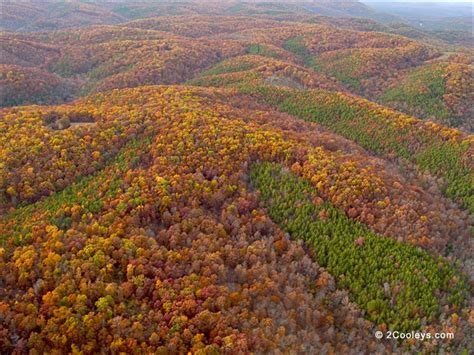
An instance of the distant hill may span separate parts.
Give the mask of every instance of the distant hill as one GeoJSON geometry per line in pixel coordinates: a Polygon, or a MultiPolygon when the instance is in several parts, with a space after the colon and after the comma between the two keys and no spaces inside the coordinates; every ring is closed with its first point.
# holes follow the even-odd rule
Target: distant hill
{"type": "Polygon", "coordinates": [[[0,32],[0,354],[103,354],[390,354],[413,353],[469,354],[474,318],[472,239],[474,215],[473,50],[461,45],[462,31],[452,31],[448,42],[437,33],[417,29],[389,14],[382,23],[373,19],[381,14],[358,2],[104,2],[7,3],[8,13],[2,23],[12,30],[0,32]],[[414,339],[418,335],[444,331],[449,339],[414,339]],[[406,339],[388,339],[388,330],[413,336],[406,339]]]}
{"type": "Polygon", "coordinates": [[[474,47],[472,20],[473,8],[472,3],[462,2],[416,2],[376,1],[368,1],[365,3],[379,13],[389,14],[401,21],[423,31],[428,31],[438,38],[463,45],[474,47]]]}

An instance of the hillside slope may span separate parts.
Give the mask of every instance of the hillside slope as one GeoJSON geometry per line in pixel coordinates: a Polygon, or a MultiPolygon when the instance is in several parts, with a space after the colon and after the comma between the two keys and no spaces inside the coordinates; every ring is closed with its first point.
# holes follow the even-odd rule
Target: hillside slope
{"type": "MultiPolygon", "coordinates": [[[[244,54],[251,54],[274,58],[284,62],[286,67],[305,67],[306,76],[316,78],[316,82],[334,84],[322,86],[354,93],[422,118],[428,119],[471,132],[472,111],[469,104],[473,96],[470,84],[472,53],[467,48],[448,53],[446,46],[436,45],[422,37],[415,40],[385,32],[389,28],[349,19],[334,20],[319,18],[316,24],[306,18],[301,19],[288,17],[284,21],[271,18],[228,16],[192,15],[143,19],[112,26],[95,26],[79,29],[27,34],[3,33],[0,64],[25,66],[24,83],[6,82],[7,92],[0,94],[0,105],[35,103],[59,103],[73,97],[114,88],[156,84],[177,84],[193,78],[220,61],[244,54]],[[52,98],[38,90],[25,99],[21,88],[29,86],[29,81],[44,80],[49,74],[52,82],[45,91],[58,92],[52,98]],[[396,86],[401,85],[412,88],[410,92],[397,91],[396,86]]],[[[7,76],[7,67],[2,67],[1,74],[7,76]]]]}
{"type": "MultiPolygon", "coordinates": [[[[258,109],[234,108],[224,103],[232,92],[174,87],[143,87],[95,95],[68,106],[26,108],[5,114],[1,125],[10,132],[0,151],[5,152],[6,142],[18,141],[15,154],[5,153],[9,157],[21,157],[21,162],[10,159],[5,167],[7,205],[15,200],[18,206],[0,219],[2,287],[3,337],[3,349],[80,349],[92,353],[106,346],[115,351],[166,349],[170,351],[223,349],[264,351],[283,350],[307,351],[363,349],[396,350],[397,343],[376,342],[365,335],[377,326],[401,329],[457,329],[458,335],[468,325],[458,318],[467,295],[466,282],[449,260],[466,261],[468,215],[455,210],[439,193],[425,191],[377,159],[335,135],[321,132],[317,126],[297,124],[297,119],[258,109]],[[309,226],[290,210],[289,202],[269,200],[283,210],[283,219],[259,204],[261,188],[264,200],[269,186],[260,173],[249,181],[248,172],[263,162],[279,163],[298,177],[306,192],[296,202],[309,204],[301,210],[327,226],[314,235],[341,233],[341,244],[328,244],[323,250],[315,244],[316,257],[293,240],[309,226]],[[99,115],[92,125],[81,125],[56,131],[47,142],[47,129],[34,140],[22,140],[26,119],[33,133],[56,111],[56,116],[83,117],[99,115]],[[401,274],[387,264],[366,264],[374,279],[342,278],[341,265],[347,268],[359,252],[375,260],[374,248],[400,265],[401,274]],[[325,259],[335,251],[349,253],[336,264],[325,259]],[[399,302],[384,296],[384,287],[399,295],[399,302]],[[43,165],[34,155],[19,153],[35,151],[52,165],[43,165]],[[409,278],[416,268],[427,284],[409,278]],[[36,203],[25,205],[25,200],[36,200],[42,195],[50,195],[36,203]],[[361,281],[371,288],[360,294],[361,281]],[[283,234],[274,223],[279,223],[290,235],[283,234]],[[392,280],[382,287],[378,280],[392,280]],[[448,259],[436,256],[448,252],[448,259]],[[297,224],[284,225],[294,219],[297,224]]],[[[446,346],[463,346],[463,339],[446,346]]]]}
{"type": "Polygon", "coordinates": [[[31,17],[28,25],[18,17],[7,24],[19,32],[0,33],[0,299],[0,353],[194,353],[198,354],[271,353],[309,354],[422,353],[468,354],[474,347],[474,262],[472,257],[474,222],[474,139],[472,135],[472,50],[453,46],[409,27],[383,24],[365,19],[367,8],[358,2],[220,2],[208,7],[196,2],[104,3],[30,3],[6,3],[8,17],[17,10],[31,17]],[[388,338],[389,332],[409,333],[411,339],[388,338]],[[50,11],[49,25],[42,27],[44,11],[50,11]],[[357,12],[357,19],[342,16],[357,12]]]}

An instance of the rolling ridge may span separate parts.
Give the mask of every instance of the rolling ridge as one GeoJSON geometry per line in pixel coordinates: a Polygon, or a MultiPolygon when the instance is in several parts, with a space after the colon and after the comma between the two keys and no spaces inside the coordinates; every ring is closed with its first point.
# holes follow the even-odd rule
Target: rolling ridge
{"type": "Polygon", "coordinates": [[[113,3],[6,4],[0,26],[13,31],[0,33],[0,352],[11,353],[231,353],[431,353],[468,354],[473,345],[474,309],[473,302],[474,142],[472,134],[472,49],[453,45],[405,25],[379,23],[364,17],[379,19],[381,15],[356,2],[239,3],[222,1],[212,8],[192,1],[185,3],[113,3]],[[375,331],[389,331],[455,334],[453,339],[376,339],[375,331]],[[21,13],[32,17],[30,25],[19,20],[21,13]]]}

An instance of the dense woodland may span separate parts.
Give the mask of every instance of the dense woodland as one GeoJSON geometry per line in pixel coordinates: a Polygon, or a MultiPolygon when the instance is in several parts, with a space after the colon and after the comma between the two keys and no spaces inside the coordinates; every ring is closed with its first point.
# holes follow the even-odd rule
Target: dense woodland
{"type": "Polygon", "coordinates": [[[246,353],[400,353],[407,352],[467,354],[474,349],[473,261],[472,257],[474,222],[473,50],[453,40],[398,23],[358,2],[267,3],[234,1],[202,4],[198,2],[110,3],[91,2],[45,3],[2,3],[0,42],[0,201],[0,353],[8,353],[246,353]],[[400,340],[374,338],[374,331],[454,332],[454,339],[400,340]]]}

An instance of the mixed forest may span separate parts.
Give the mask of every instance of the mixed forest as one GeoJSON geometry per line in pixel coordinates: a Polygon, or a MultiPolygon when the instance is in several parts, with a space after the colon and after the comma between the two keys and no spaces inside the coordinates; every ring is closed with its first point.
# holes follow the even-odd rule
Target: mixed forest
{"type": "Polygon", "coordinates": [[[463,32],[425,31],[396,21],[358,2],[325,0],[314,2],[180,2],[3,2],[0,6],[0,239],[0,353],[138,353],[181,354],[288,353],[293,354],[432,353],[468,354],[474,350],[474,263],[473,259],[474,203],[474,50],[463,32]],[[375,331],[453,333],[453,339],[376,339],[375,331]]]}

